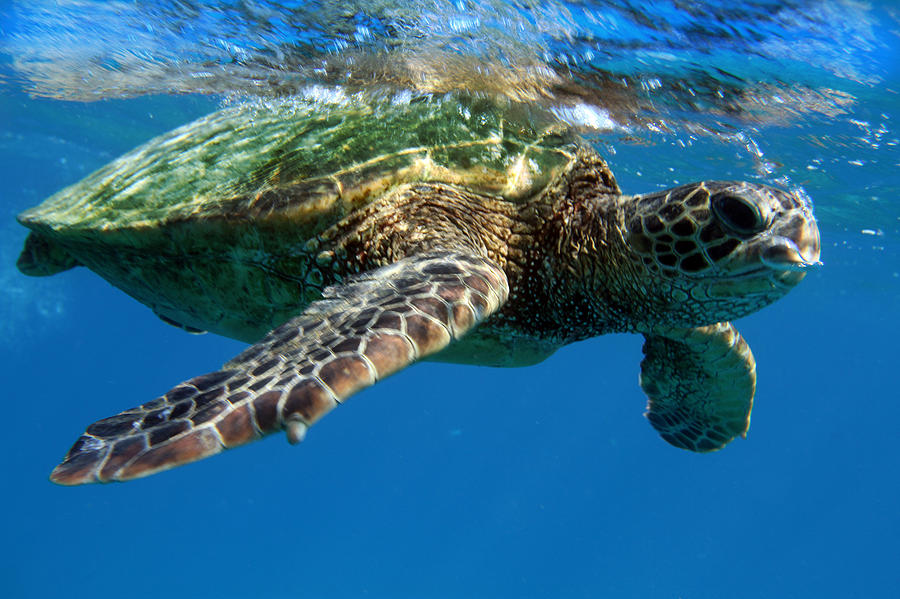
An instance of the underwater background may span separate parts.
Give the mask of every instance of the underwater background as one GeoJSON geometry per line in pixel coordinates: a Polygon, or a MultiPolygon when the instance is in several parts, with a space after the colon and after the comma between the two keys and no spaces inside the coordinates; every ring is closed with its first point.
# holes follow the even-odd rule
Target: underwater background
{"type": "Polygon", "coordinates": [[[900,597],[900,494],[898,348],[900,336],[900,10],[894,1],[506,1],[314,2],[210,1],[110,2],[38,1],[0,3],[0,367],[3,409],[0,593],[3,597],[615,597],[619,598],[900,597]],[[179,381],[215,369],[244,347],[234,340],[180,332],[85,268],[44,279],[25,278],[14,265],[26,233],[14,216],[151,137],[232,103],[290,94],[333,104],[365,94],[404,99],[462,89],[541,105],[576,128],[607,158],[625,193],[639,193],[706,178],[754,180],[798,190],[815,201],[824,263],[784,299],[736,323],[757,356],[758,386],[750,433],[717,453],[698,455],[666,445],[642,416],[645,398],[638,385],[641,338],[619,334],[572,344],[536,367],[504,369],[422,363],[358,394],[291,448],[281,435],[175,470],[125,484],[59,488],[46,477],[87,424],[158,396],[179,381]]]}

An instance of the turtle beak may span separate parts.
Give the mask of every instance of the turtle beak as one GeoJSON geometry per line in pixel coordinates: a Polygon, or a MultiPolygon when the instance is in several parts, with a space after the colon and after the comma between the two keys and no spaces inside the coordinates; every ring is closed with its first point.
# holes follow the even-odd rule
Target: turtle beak
{"type": "Polygon", "coordinates": [[[764,264],[776,270],[805,272],[823,264],[820,260],[820,244],[818,228],[814,220],[810,219],[794,219],[792,227],[769,239],[761,254],[761,259],[764,264]]]}
{"type": "Polygon", "coordinates": [[[814,252],[804,252],[794,241],[784,238],[779,238],[762,252],[762,262],[773,269],[805,272],[812,268],[822,266],[818,250],[814,252]]]}

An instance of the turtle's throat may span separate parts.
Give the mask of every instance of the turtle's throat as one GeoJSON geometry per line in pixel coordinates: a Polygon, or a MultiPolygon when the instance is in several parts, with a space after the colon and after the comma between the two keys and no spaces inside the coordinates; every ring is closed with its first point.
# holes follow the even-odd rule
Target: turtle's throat
{"type": "Polygon", "coordinates": [[[563,202],[556,212],[557,216],[544,235],[542,244],[546,251],[547,261],[544,285],[553,291],[548,308],[548,316],[558,329],[558,337],[568,342],[607,333],[637,331],[647,302],[644,296],[647,290],[643,265],[635,262],[624,238],[624,216],[621,208],[623,196],[602,194],[594,197],[569,199],[563,202]]]}

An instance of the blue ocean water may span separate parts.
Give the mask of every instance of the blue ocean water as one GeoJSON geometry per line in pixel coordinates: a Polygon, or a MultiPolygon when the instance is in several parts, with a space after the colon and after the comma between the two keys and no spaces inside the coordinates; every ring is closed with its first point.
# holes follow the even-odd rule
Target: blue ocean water
{"type": "Polygon", "coordinates": [[[620,597],[624,598],[891,597],[900,595],[897,346],[900,335],[899,15],[892,2],[645,2],[296,2],[14,2],[0,8],[0,338],[4,420],[0,593],[5,597],[620,597]],[[635,336],[607,336],[568,346],[540,365],[516,370],[421,363],[350,399],[293,448],[277,436],[204,461],[130,483],[59,488],[46,477],[87,424],[153,398],[181,380],[216,368],[244,345],[212,335],[192,336],[161,323],[149,310],[83,268],[40,280],[19,275],[14,263],[26,233],[14,216],[147,139],[229,103],[282,92],[332,98],[361,93],[442,93],[463,87],[543,104],[579,128],[609,159],[625,192],[640,192],[709,177],[757,180],[801,190],[816,201],[824,264],[777,304],[736,322],[757,358],[759,381],[750,435],[713,454],[696,455],[667,446],[641,416],[646,401],[637,383],[641,340],[635,336]]]}

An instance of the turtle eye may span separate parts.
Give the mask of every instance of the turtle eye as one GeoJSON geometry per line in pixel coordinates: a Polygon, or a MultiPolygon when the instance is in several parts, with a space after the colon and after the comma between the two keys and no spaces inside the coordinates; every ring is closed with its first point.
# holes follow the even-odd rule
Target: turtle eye
{"type": "Polygon", "coordinates": [[[724,226],[737,234],[745,236],[753,235],[762,231],[767,227],[767,223],[758,206],[754,203],[740,196],[726,193],[715,196],[712,201],[712,207],[714,212],[724,226]]]}

